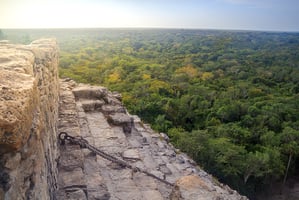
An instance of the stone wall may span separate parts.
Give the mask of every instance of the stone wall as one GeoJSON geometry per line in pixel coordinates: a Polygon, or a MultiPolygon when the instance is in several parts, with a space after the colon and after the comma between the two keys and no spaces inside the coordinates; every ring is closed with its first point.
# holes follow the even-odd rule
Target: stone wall
{"type": "Polygon", "coordinates": [[[5,199],[53,199],[54,193],[56,189],[57,169],[55,160],[58,157],[56,135],[56,127],[58,111],[58,97],[59,93],[58,72],[58,48],[55,39],[42,39],[33,42],[29,45],[15,45],[4,42],[0,43],[0,200],[5,199]]]}

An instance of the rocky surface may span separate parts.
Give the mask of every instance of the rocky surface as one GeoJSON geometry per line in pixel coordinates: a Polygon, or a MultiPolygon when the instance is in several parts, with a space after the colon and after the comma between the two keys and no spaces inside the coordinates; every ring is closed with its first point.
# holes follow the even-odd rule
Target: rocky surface
{"type": "Polygon", "coordinates": [[[59,132],[66,132],[73,136],[81,137],[97,148],[130,164],[157,176],[162,179],[174,184],[173,187],[142,173],[133,171],[103,158],[91,152],[87,149],[70,143],[60,144],[59,175],[59,190],[57,194],[57,199],[85,199],[91,200],[95,199],[108,200],[146,200],[166,200],[198,200],[203,199],[226,200],[236,200],[247,199],[225,185],[216,182],[214,178],[199,168],[187,155],[178,152],[168,141],[167,135],[155,133],[148,125],[142,123],[140,119],[127,113],[121,102],[121,96],[110,92],[105,88],[78,84],[68,79],[61,82],[59,118],[59,132]]]}
{"type": "Polygon", "coordinates": [[[247,199],[228,187],[219,183],[211,176],[202,170],[186,155],[181,153],[170,144],[166,134],[154,132],[149,125],[145,124],[136,116],[130,115],[121,103],[121,95],[109,91],[104,87],[77,84],[69,79],[61,80],[59,85],[58,74],[58,49],[55,39],[40,39],[29,45],[12,45],[7,42],[0,42],[0,200],[44,199],[61,200],[156,200],[195,200],[203,199],[226,200],[239,200],[247,199]],[[66,132],[81,141],[85,141],[96,148],[118,158],[119,162],[126,162],[127,167],[118,163],[109,161],[89,150],[68,141],[61,141],[57,139],[59,132],[66,132]]]}
{"type": "Polygon", "coordinates": [[[56,182],[57,169],[55,160],[57,156],[56,134],[57,126],[56,124],[58,112],[58,94],[59,90],[58,75],[58,48],[55,39],[42,39],[34,42],[29,45],[15,45],[4,42],[0,43],[0,199],[54,199],[53,193],[56,189],[56,182]]]}

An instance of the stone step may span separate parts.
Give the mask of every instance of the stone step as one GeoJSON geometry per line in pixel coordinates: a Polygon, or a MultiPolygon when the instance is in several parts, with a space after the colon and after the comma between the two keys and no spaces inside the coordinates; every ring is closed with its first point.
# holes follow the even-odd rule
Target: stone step
{"type": "Polygon", "coordinates": [[[115,157],[128,163],[132,166],[137,167],[176,185],[176,187],[172,187],[140,172],[135,172],[103,158],[91,152],[87,149],[81,149],[76,145],[67,144],[60,147],[59,188],[57,199],[78,199],[125,200],[129,199],[142,200],[150,199],[161,200],[170,200],[220,199],[224,200],[235,199],[237,200],[246,199],[235,192],[228,187],[214,181],[214,178],[199,168],[193,160],[173,147],[169,142],[169,138],[164,134],[160,134],[153,131],[149,125],[143,124],[141,120],[136,116],[129,115],[121,103],[121,96],[116,93],[112,93],[103,87],[82,85],[75,87],[66,86],[70,82],[62,83],[63,92],[61,94],[59,131],[65,131],[74,136],[79,136],[89,142],[89,144],[115,157]],[[66,92],[65,88],[70,88],[66,92]]]}
{"type": "MultiPolygon", "coordinates": [[[[86,117],[88,121],[89,128],[96,147],[108,153],[121,159],[125,159],[133,161],[140,160],[138,157],[138,152],[134,149],[129,149],[130,147],[125,134],[121,128],[113,127],[110,126],[107,120],[102,113],[98,112],[99,113],[86,113],[86,117]]],[[[142,187],[140,187],[140,182],[135,183],[134,176],[131,169],[125,169],[98,156],[97,157],[97,161],[100,167],[100,172],[101,176],[106,184],[112,199],[145,199],[143,192],[142,187]]],[[[150,190],[154,190],[161,195],[157,190],[157,185],[155,185],[155,188],[150,190]]],[[[145,178],[151,179],[149,176],[145,178]]],[[[148,191],[150,188],[147,188],[148,191]]]]}
{"type": "MultiPolygon", "coordinates": [[[[75,89],[74,95],[76,96],[77,110],[80,110],[80,106],[84,108],[79,113],[81,127],[81,131],[88,132],[89,134],[84,133],[82,136],[91,144],[100,149],[115,156],[125,160],[128,162],[134,162],[138,161],[141,162],[141,160],[138,156],[138,150],[130,146],[127,136],[131,130],[126,132],[126,130],[122,127],[128,124],[132,126],[133,118],[125,114],[125,110],[121,104],[114,105],[118,100],[111,96],[108,98],[97,93],[97,98],[108,99],[113,103],[103,105],[101,109],[96,110],[98,111],[91,112],[83,107],[85,102],[87,102],[86,98],[87,90],[84,86],[80,89],[75,89]],[[81,94],[82,90],[84,95],[81,94]]],[[[158,186],[152,178],[139,173],[134,175],[131,169],[125,169],[98,156],[95,157],[97,158],[92,161],[97,161],[100,172],[98,173],[98,177],[90,177],[90,182],[97,182],[98,179],[102,180],[103,184],[108,191],[110,199],[150,199],[154,198],[159,200],[164,198],[158,190],[158,186]],[[144,184],[139,184],[141,180],[144,184]]],[[[85,168],[90,168],[90,163],[85,162],[85,168]]],[[[91,95],[93,99],[95,95],[91,95]]],[[[139,143],[139,147],[143,146],[139,143]]],[[[138,165],[141,166],[144,168],[144,165],[138,165]]],[[[118,98],[120,97],[114,94],[118,98]]]]}
{"type": "MultiPolygon", "coordinates": [[[[58,162],[58,186],[59,190],[57,191],[56,198],[59,200],[70,199],[68,200],[77,199],[86,199],[86,192],[87,188],[86,184],[84,180],[84,174],[83,170],[84,166],[84,156],[82,151],[78,145],[59,145],[60,155],[58,162]]],[[[66,132],[74,136],[80,136],[80,126],[77,119],[78,118],[76,108],[76,103],[72,91],[68,89],[68,85],[65,81],[60,83],[61,88],[59,106],[59,111],[58,132],[66,132]]]]}

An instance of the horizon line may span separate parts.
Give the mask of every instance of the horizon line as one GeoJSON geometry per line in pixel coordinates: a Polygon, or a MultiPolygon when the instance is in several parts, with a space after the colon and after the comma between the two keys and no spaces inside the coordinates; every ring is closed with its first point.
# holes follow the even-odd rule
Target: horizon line
{"type": "Polygon", "coordinates": [[[24,28],[26,27],[18,28],[14,27],[6,28],[1,28],[0,26],[0,30],[47,30],[70,29],[68,30],[75,29],[132,29],[130,30],[137,29],[151,29],[178,30],[202,30],[221,31],[227,31],[254,32],[276,32],[299,33],[299,30],[286,30],[266,29],[251,29],[223,28],[213,28],[185,27],[44,27],[40,28],[34,27],[24,28]]]}

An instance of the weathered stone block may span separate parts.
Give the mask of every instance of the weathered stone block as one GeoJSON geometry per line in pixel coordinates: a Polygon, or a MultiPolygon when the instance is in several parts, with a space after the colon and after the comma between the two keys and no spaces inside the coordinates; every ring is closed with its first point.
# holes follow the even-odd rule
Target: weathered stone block
{"type": "Polygon", "coordinates": [[[29,136],[32,124],[34,107],[37,101],[36,92],[36,87],[34,78],[30,75],[19,73],[12,71],[2,70],[0,76],[0,154],[14,150],[18,150],[25,143],[29,136]]]}
{"type": "Polygon", "coordinates": [[[131,133],[134,126],[134,119],[128,115],[124,113],[115,113],[107,116],[107,120],[110,124],[118,126],[122,126],[123,130],[124,133],[127,134],[131,133]]]}
{"type": "Polygon", "coordinates": [[[107,96],[108,91],[107,88],[98,86],[80,86],[74,89],[73,88],[73,92],[76,98],[89,99],[102,99],[107,96]]]}
{"type": "Polygon", "coordinates": [[[34,42],[30,45],[20,45],[4,43],[0,43],[0,170],[5,174],[5,181],[0,186],[0,199],[20,199],[53,199],[54,192],[57,184],[57,169],[55,160],[58,156],[57,147],[56,134],[58,111],[58,91],[59,87],[58,78],[58,47],[55,39],[42,39],[34,42]]]}
{"type": "Polygon", "coordinates": [[[101,100],[84,100],[81,102],[83,110],[86,112],[93,111],[99,108],[101,108],[101,106],[105,104],[105,102],[101,100]]]}
{"type": "Polygon", "coordinates": [[[104,115],[108,115],[116,113],[125,113],[126,111],[124,107],[119,105],[111,105],[107,104],[109,105],[103,105],[100,110],[101,110],[104,115]]]}
{"type": "Polygon", "coordinates": [[[108,122],[114,125],[116,125],[131,124],[133,122],[133,118],[128,115],[124,113],[115,113],[108,116],[108,122]]]}

